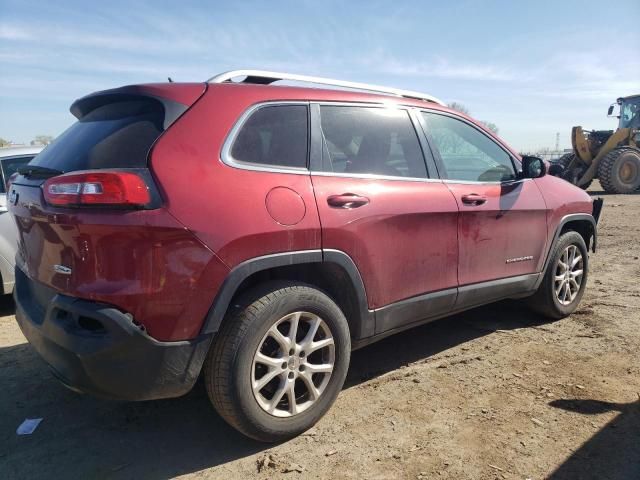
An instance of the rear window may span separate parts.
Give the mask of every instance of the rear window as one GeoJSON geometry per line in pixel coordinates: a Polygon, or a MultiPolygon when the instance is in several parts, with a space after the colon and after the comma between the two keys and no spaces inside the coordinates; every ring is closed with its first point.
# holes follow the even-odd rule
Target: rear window
{"type": "Polygon", "coordinates": [[[138,168],[147,166],[147,156],[151,146],[163,131],[164,117],[164,107],[160,101],[150,98],[142,98],[134,100],[119,101],[100,106],[85,115],[64,132],[35,159],[32,164],[55,169],[65,172],[89,169],[122,168],[138,168]]]}

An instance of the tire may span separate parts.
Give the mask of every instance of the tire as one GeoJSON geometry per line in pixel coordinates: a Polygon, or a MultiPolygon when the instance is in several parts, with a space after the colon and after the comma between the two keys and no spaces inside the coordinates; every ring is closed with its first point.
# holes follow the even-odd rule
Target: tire
{"type": "MultiPolygon", "coordinates": [[[[588,273],[588,251],[583,237],[575,231],[570,231],[561,235],[556,242],[550,255],[550,260],[541,283],[536,293],[526,301],[531,309],[550,319],[556,320],[566,317],[575,311],[581,300],[587,283],[588,273]],[[565,303],[560,299],[567,290],[561,290],[560,295],[555,292],[562,281],[556,280],[556,275],[561,274],[563,270],[559,263],[563,258],[565,252],[573,246],[581,257],[581,264],[575,266],[574,271],[582,270],[582,274],[579,280],[579,285],[573,298],[565,298],[565,303]]],[[[574,277],[574,281],[578,282],[578,278],[574,277]]],[[[571,290],[571,297],[574,291],[571,290]]],[[[575,288],[572,284],[570,287],[575,288]]]]}
{"type": "Polygon", "coordinates": [[[567,167],[571,161],[572,163],[573,159],[577,156],[573,153],[566,153],[553,162],[560,165],[564,168],[568,168],[567,167]]]}
{"type": "Polygon", "coordinates": [[[588,182],[578,187],[584,190],[587,190],[591,185],[593,181],[594,180],[589,180],[588,182]]]}
{"type": "Polygon", "coordinates": [[[640,188],[640,150],[629,147],[624,147],[615,149],[608,153],[600,162],[598,169],[598,175],[602,186],[606,192],[618,194],[629,194],[634,192],[640,188]]]}
{"type": "MultiPolygon", "coordinates": [[[[583,175],[586,168],[575,167],[570,170],[566,170],[568,166],[576,157],[575,153],[568,153],[563,155],[554,162],[554,164],[560,167],[557,176],[577,186],[578,179],[583,175]]],[[[592,180],[579,187],[584,190],[588,189],[592,182],[592,180]]]]}
{"type": "Polygon", "coordinates": [[[572,183],[572,177],[571,172],[567,171],[568,165],[572,162],[575,157],[575,153],[567,153],[558,158],[558,159],[551,162],[552,167],[550,171],[552,174],[572,183]]]}
{"type": "Polygon", "coordinates": [[[313,426],[330,408],[342,388],[347,373],[351,351],[350,334],[346,318],[338,306],[323,292],[306,284],[286,282],[269,282],[241,296],[227,316],[205,362],[204,377],[207,392],[214,407],[226,422],[247,436],[262,442],[279,442],[296,436],[313,426]],[[291,356],[282,347],[289,334],[299,312],[295,354],[291,356]],[[328,344],[329,337],[333,337],[333,346],[328,345],[310,353],[303,351],[305,346],[310,350],[321,343],[328,344]],[[326,368],[332,361],[334,366],[332,372],[312,373],[315,369],[326,368]],[[272,374],[276,375],[255,393],[260,381],[272,374]],[[318,324],[317,331],[307,343],[311,326],[318,324]],[[308,386],[308,377],[314,382],[315,395],[308,386]],[[274,327],[278,329],[282,337],[277,342],[274,327]],[[292,383],[294,401],[292,405],[289,387],[292,383]],[[268,357],[270,367],[260,362],[268,357]],[[281,400],[274,399],[279,393],[281,400]]]}

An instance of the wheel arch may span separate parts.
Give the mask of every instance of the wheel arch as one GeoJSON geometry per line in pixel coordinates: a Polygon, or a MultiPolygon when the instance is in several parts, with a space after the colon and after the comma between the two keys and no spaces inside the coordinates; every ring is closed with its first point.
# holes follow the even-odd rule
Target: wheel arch
{"type": "Polygon", "coordinates": [[[359,339],[373,335],[375,328],[374,313],[369,310],[364,284],[355,263],[346,253],[336,250],[322,250],[318,249],[274,254],[262,256],[244,261],[232,269],[223,283],[205,319],[202,330],[202,334],[213,334],[219,330],[227,312],[236,297],[247,290],[269,280],[290,280],[299,281],[317,287],[329,295],[341,309],[347,318],[352,339],[359,339]]]}
{"type": "Polygon", "coordinates": [[[591,243],[592,250],[595,252],[596,246],[596,225],[591,216],[590,219],[568,219],[561,227],[557,239],[563,234],[569,231],[574,231],[580,234],[583,238],[588,250],[591,243]],[[590,242],[593,237],[593,243],[590,242]]]}
{"type": "MultiPolygon", "coordinates": [[[[593,240],[591,247],[592,251],[595,252],[597,243],[597,222],[593,215],[581,213],[569,214],[562,218],[556,228],[554,236],[547,249],[545,260],[543,267],[542,272],[546,272],[550,261],[554,246],[561,235],[569,231],[575,231],[581,235],[584,240],[588,251],[590,244],[591,237],[593,240]]],[[[544,274],[542,274],[537,281],[535,287],[537,289],[544,279],[544,274]]]]}
{"type": "Polygon", "coordinates": [[[591,243],[592,252],[596,252],[597,240],[597,222],[593,215],[581,213],[582,214],[571,214],[567,215],[561,219],[557,227],[553,238],[547,250],[543,272],[547,268],[553,248],[558,238],[563,234],[569,231],[575,231],[582,236],[588,249],[591,243]],[[593,237],[593,242],[590,241],[593,237]]]}

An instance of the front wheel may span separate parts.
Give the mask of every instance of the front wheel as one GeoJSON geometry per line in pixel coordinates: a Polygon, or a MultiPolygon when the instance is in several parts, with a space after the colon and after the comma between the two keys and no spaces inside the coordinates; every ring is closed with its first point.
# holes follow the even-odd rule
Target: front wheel
{"type": "Polygon", "coordinates": [[[284,440],[300,434],[315,424],[333,404],[344,383],[350,359],[350,335],[346,319],[337,305],[324,293],[308,285],[279,282],[267,284],[242,296],[225,320],[205,363],[204,374],[207,391],[216,410],[228,423],[246,435],[260,441],[273,442],[284,440]]]}
{"type": "Polygon", "coordinates": [[[558,238],[551,254],[550,260],[541,283],[534,295],[528,299],[529,306],[535,311],[551,319],[561,319],[573,313],[579,305],[586,286],[588,273],[588,250],[583,238],[578,232],[570,231],[563,234],[558,238]]]}

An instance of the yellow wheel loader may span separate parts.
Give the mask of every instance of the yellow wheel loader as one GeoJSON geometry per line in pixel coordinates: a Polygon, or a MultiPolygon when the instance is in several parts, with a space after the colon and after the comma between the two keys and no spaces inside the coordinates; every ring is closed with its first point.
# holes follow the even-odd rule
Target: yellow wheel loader
{"type": "Polygon", "coordinates": [[[551,173],[585,189],[590,185],[593,179],[598,178],[605,192],[620,194],[628,194],[640,189],[640,94],[616,99],[616,103],[609,107],[608,116],[613,116],[614,109],[618,108],[619,125],[616,131],[586,131],[579,126],[572,128],[572,141],[573,151],[552,162],[551,173]]]}

